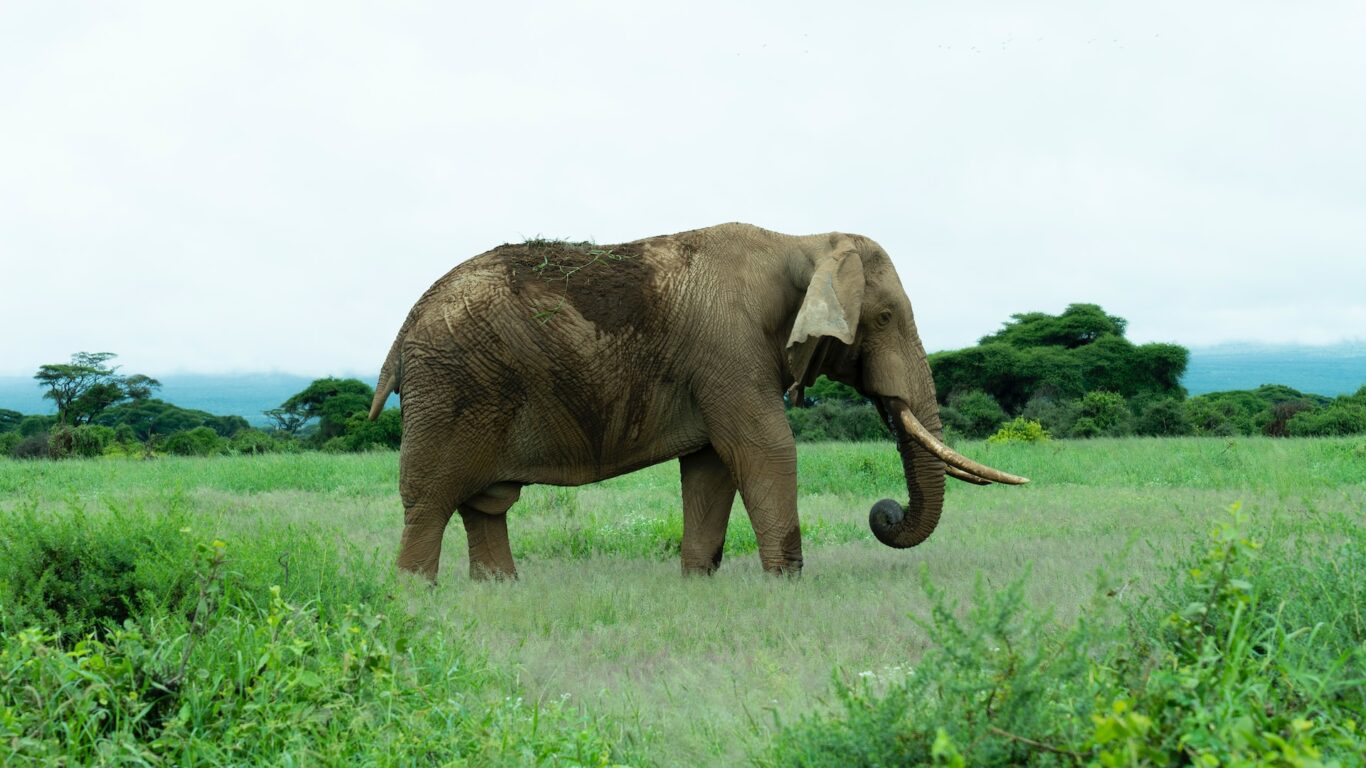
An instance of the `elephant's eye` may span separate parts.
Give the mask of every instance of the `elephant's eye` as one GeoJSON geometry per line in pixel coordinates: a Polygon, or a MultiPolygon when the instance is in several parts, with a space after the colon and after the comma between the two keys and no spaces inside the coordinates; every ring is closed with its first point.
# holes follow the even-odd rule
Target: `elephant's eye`
{"type": "Polygon", "coordinates": [[[884,327],[890,323],[892,319],[892,312],[888,309],[884,309],[878,316],[876,322],[879,328],[884,327]]]}

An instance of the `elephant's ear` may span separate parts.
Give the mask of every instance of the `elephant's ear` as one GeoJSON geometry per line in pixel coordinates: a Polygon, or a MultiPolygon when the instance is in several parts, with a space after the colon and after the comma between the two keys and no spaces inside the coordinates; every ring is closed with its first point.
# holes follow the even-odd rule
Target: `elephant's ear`
{"type": "Polygon", "coordinates": [[[787,343],[787,363],[794,380],[792,386],[799,389],[811,384],[819,376],[820,364],[832,339],[850,345],[854,343],[865,285],[861,259],[851,243],[844,238],[834,243],[830,253],[818,260],[787,343]]]}

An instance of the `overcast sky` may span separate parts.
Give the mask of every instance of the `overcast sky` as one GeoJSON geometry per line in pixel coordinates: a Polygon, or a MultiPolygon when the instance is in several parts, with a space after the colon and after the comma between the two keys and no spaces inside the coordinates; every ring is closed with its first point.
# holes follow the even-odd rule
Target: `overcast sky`
{"type": "Polygon", "coordinates": [[[280,370],[313,375],[376,371],[412,301],[449,267],[500,243],[538,235],[616,242],[737,220],[795,234],[841,230],[870,235],[893,254],[928,350],[968,346],[1016,311],[1057,311],[1083,300],[1129,319],[1130,339],[1200,345],[1239,340],[1320,344],[1366,336],[1366,12],[1363,3],[1093,3],[645,3],[637,2],[479,3],[3,3],[0,25],[0,374],[25,374],[78,350],[118,352],[127,372],[280,370]]]}

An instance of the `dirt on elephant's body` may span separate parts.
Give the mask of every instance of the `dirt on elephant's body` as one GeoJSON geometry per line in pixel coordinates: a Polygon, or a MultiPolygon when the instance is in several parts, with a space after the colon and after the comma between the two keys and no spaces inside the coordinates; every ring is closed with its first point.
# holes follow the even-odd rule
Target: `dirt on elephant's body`
{"type": "Polygon", "coordinates": [[[534,315],[545,323],[553,322],[565,305],[572,306],[579,315],[605,333],[617,333],[641,329],[658,300],[654,285],[656,268],[650,259],[645,258],[645,246],[641,242],[600,246],[592,244],[551,241],[531,241],[527,243],[503,245],[481,257],[502,264],[512,294],[534,296],[541,308],[534,315]]]}

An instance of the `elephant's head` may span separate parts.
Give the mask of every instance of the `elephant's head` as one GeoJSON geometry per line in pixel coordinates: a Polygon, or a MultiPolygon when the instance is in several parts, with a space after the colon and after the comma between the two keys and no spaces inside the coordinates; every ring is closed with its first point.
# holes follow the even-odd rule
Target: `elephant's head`
{"type": "Polygon", "coordinates": [[[797,394],[821,374],[850,385],[873,401],[898,444],[910,499],[905,506],[887,498],[876,503],[870,513],[870,526],[877,539],[894,548],[908,548],[923,542],[935,529],[943,506],[945,474],[975,484],[999,483],[1022,484],[1029,480],[976,463],[944,445],[934,383],[909,301],[889,257],[874,241],[855,236],[837,234],[814,239],[819,245],[805,255],[811,258],[810,280],[787,343],[787,360],[797,394]]]}

